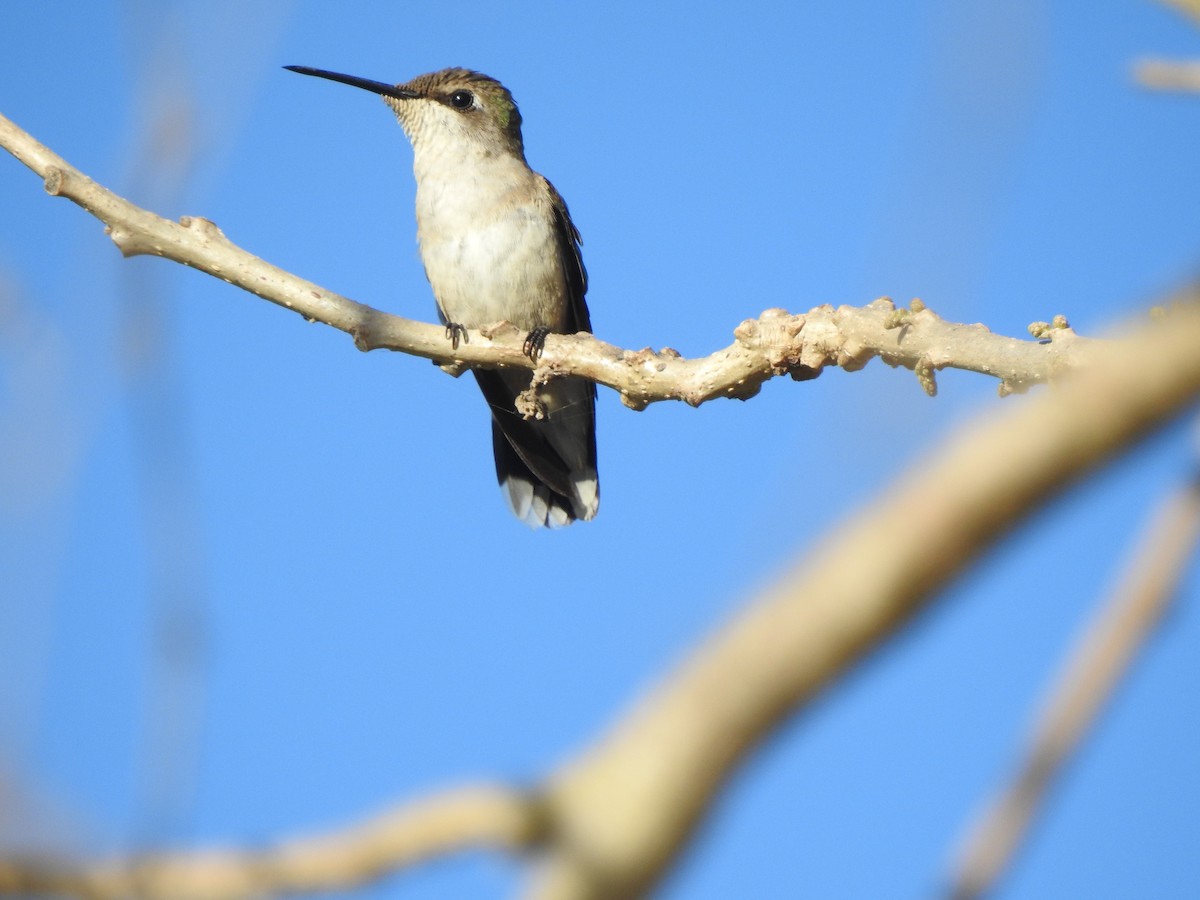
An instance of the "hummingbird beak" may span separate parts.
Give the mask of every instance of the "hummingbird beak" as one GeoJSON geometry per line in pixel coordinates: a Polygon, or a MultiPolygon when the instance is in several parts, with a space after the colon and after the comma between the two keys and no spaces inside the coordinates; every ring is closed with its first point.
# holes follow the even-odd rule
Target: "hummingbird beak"
{"type": "Polygon", "coordinates": [[[302,74],[328,79],[364,89],[382,96],[405,100],[418,98],[420,95],[416,92],[400,88],[399,86],[320,69],[303,66],[284,66],[285,69],[302,74]]]}

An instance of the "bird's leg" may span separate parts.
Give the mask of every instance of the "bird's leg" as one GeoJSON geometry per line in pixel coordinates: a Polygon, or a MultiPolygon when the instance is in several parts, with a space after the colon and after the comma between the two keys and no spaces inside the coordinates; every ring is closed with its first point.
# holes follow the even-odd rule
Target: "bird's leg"
{"type": "Polygon", "coordinates": [[[453,350],[457,350],[459,345],[460,339],[464,343],[469,342],[466,329],[462,324],[451,322],[447,322],[445,327],[446,329],[446,337],[451,341],[453,350]]]}
{"type": "Polygon", "coordinates": [[[545,326],[538,326],[529,332],[525,339],[523,346],[523,353],[531,359],[536,362],[541,355],[544,348],[544,344],[547,336],[551,333],[551,329],[545,326]]]}

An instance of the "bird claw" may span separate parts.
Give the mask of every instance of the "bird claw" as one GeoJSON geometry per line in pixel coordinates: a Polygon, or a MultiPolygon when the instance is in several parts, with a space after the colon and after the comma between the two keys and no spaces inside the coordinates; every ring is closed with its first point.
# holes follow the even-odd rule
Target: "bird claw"
{"type": "Polygon", "coordinates": [[[450,322],[445,325],[446,332],[446,336],[451,342],[453,350],[457,350],[459,345],[460,339],[464,344],[469,342],[466,328],[462,324],[450,322]]]}
{"type": "Polygon", "coordinates": [[[523,353],[532,360],[536,362],[542,354],[546,338],[551,333],[551,329],[545,326],[538,326],[529,332],[525,339],[523,346],[523,353]]]}

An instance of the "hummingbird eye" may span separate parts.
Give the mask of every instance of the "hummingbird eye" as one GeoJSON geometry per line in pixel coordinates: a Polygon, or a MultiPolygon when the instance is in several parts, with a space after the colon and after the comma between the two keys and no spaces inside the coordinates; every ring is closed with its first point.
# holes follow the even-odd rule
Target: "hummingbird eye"
{"type": "Polygon", "coordinates": [[[470,108],[473,104],[474,100],[474,96],[472,92],[468,90],[458,90],[453,93],[449,99],[451,105],[456,109],[463,110],[470,108]]]}

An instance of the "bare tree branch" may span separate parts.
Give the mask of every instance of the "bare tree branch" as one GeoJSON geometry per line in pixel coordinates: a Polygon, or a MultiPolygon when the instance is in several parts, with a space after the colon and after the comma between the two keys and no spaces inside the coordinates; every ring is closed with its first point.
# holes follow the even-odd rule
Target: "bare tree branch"
{"type": "Polygon", "coordinates": [[[1081,639],[1052,691],[1015,778],[977,824],[955,869],[950,896],[964,900],[984,895],[1007,868],[1060,769],[1084,737],[1088,729],[1169,606],[1200,536],[1200,481],[1194,481],[1165,502],[1143,536],[1128,572],[1081,639]]]}
{"type": "Polygon", "coordinates": [[[541,839],[543,819],[533,798],[502,786],[463,787],[399,807],[353,827],[319,836],[294,840],[264,851],[216,850],[155,856],[131,863],[123,861],[79,867],[53,861],[0,860],[0,893],[55,893],[102,900],[146,897],[179,900],[236,900],[272,894],[308,892],[350,888],[390,871],[445,854],[473,848],[490,848],[516,852],[531,848],[541,839]]]}
{"type": "MultiPolygon", "coordinates": [[[[1139,61],[1134,67],[1134,79],[1144,87],[1161,90],[1186,91],[1200,91],[1200,61],[1172,61],[1157,59],[1139,61]]],[[[1200,25],[1200,0],[1159,0],[1165,5],[1173,7],[1183,14],[1189,16],[1195,25],[1200,25]]]]}
{"type": "Polygon", "coordinates": [[[658,400],[673,399],[696,405],[718,397],[746,398],[755,394],[766,379],[786,374],[798,379],[814,378],[826,364],[857,370],[874,357],[915,371],[928,392],[934,393],[934,371],[951,366],[1000,378],[1002,393],[1023,390],[1082,363],[1092,343],[1076,336],[1063,319],[1037,329],[1041,341],[1022,341],[993,334],[984,326],[947,323],[915,300],[911,310],[897,311],[886,297],[862,308],[821,306],[799,316],[774,308],[734,329],[735,343],[705,358],[685,359],[672,349],[627,351],[585,335],[551,335],[536,364],[522,352],[523,335],[511,326],[469,332],[469,339],[453,350],[443,328],[384,313],[299,278],[237,247],[209,220],[188,216],[175,223],[135,206],[92,180],[0,115],[0,145],[44,179],[47,193],[69,198],[106,224],[106,231],[124,255],[158,255],[198,269],[298,313],[351,334],[360,350],[391,349],[427,358],[454,370],[466,366],[535,368],[538,384],[558,375],[578,374],[619,391],[625,405],[639,409],[658,400]]]}
{"type": "Polygon", "coordinates": [[[1143,86],[1151,89],[1195,92],[1200,90],[1200,61],[1172,61],[1153,59],[1142,61],[1136,64],[1134,70],[1134,77],[1143,86]]]}
{"type": "Polygon", "coordinates": [[[1165,5],[1173,7],[1182,13],[1192,18],[1195,24],[1200,25],[1200,0],[1161,0],[1165,5]]]}

